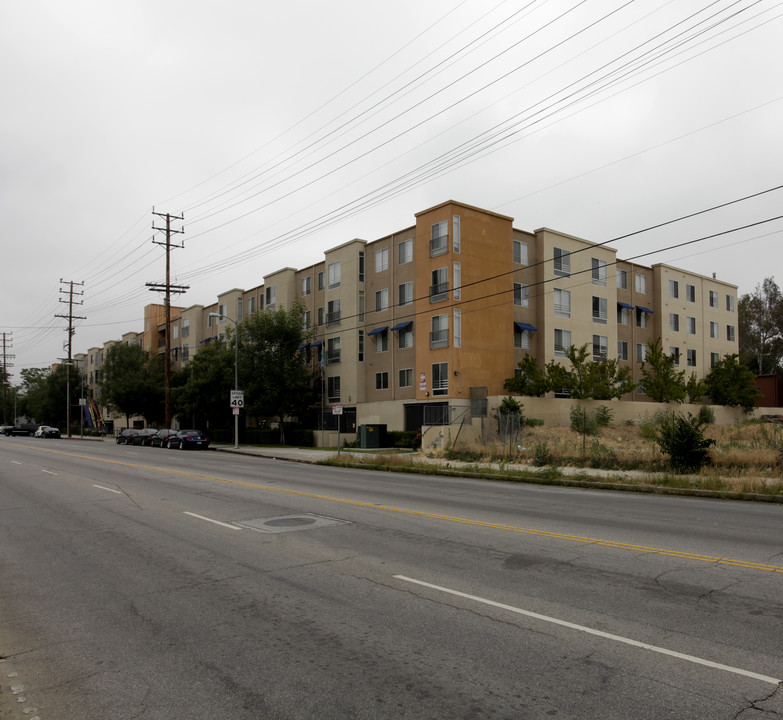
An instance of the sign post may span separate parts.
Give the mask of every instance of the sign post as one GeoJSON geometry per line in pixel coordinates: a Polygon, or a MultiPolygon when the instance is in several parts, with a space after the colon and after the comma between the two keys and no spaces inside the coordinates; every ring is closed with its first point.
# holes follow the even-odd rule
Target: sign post
{"type": "Polygon", "coordinates": [[[238,449],[238,437],[239,415],[240,408],[244,407],[244,392],[240,390],[230,390],[230,406],[232,409],[234,416],[234,449],[238,449]]]}
{"type": "MultiPolygon", "coordinates": [[[[343,404],[334,404],[332,407],[332,414],[340,417],[343,413],[343,404]]],[[[341,425],[341,418],[339,417],[337,418],[338,430],[337,448],[338,456],[340,453],[341,441],[340,437],[341,425]]]]}

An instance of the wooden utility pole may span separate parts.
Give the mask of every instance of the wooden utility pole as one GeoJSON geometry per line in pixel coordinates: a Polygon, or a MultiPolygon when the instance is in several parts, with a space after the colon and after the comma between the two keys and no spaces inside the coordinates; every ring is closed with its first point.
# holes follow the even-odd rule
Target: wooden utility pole
{"type": "Polygon", "coordinates": [[[153,291],[164,292],[165,334],[165,355],[164,359],[165,375],[165,419],[166,427],[170,429],[172,422],[171,399],[171,300],[171,293],[184,293],[190,286],[172,285],[170,279],[170,252],[172,248],[183,248],[184,244],[172,245],[171,238],[173,234],[184,233],[184,227],[177,230],[172,229],[171,220],[184,220],[184,215],[174,216],[167,213],[158,213],[153,210],[153,214],[165,219],[165,227],[152,226],[154,230],[165,232],[165,241],[160,241],[153,239],[153,243],[165,247],[166,252],[165,275],[165,283],[145,283],[153,291]]]}
{"type": "Polygon", "coordinates": [[[67,315],[56,314],[55,317],[63,318],[68,320],[68,338],[66,343],[64,343],[64,349],[67,349],[66,378],[66,394],[67,398],[66,409],[66,416],[67,436],[71,438],[71,410],[70,387],[70,369],[72,365],[72,338],[75,332],[73,325],[74,319],[87,319],[83,316],[75,316],[73,313],[73,306],[83,304],[83,301],[74,301],[74,295],[83,295],[83,291],[77,293],[74,289],[74,285],[83,286],[83,282],[66,281],[60,278],[60,283],[69,285],[68,289],[60,288],[60,293],[66,293],[68,297],[67,299],[60,298],[59,302],[68,304],[69,308],[67,315]]]}
{"type": "MultiPolygon", "coordinates": [[[[11,341],[9,336],[13,333],[2,332],[2,354],[3,358],[2,363],[3,402],[3,425],[8,424],[7,419],[7,387],[10,383],[8,369],[9,366],[8,359],[13,359],[15,356],[7,352],[11,349],[11,341]]],[[[14,417],[14,424],[17,422],[14,417]]]]}

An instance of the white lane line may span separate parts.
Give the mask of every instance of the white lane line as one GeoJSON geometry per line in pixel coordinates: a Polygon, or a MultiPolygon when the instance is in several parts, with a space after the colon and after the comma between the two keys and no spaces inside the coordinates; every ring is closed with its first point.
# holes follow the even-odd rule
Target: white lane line
{"type": "Polygon", "coordinates": [[[46,470],[42,470],[42,472],[52,475],[57,476],[57,473],[50,471],[46,470]]]}
{"type": "Polygon", "coordinates": [[[193,513],[185,511],[183,514],[189,515],[189,516],[209,522],[234,530],[241,530],[242,528],[238,526],[226,523],[213,519],[193,513]]]}
{"type": "Polygon", "coordinates": [[[565,627],[582,632],[683,660],[758,680],[774,685],[779,685],[783,680],[735,667],[726,665],[683,653],[652,645],[621,636],[609,633],[537,613],[444,587],[400,575],[394,575],[397,579],[505,610],[549,623],[565,627]]]}
{"type": "Polygon", "coordinates": [[[14,464],[20,465],[23,464],[19,461],[16,461],[12,460],[11,462],[14,464]]]}
{"type": "Polygon", "coordinates": [[[93,487],[94,487],[118,494],[124,494],[123,492],[100,485],[94,484],[93,487]]]}

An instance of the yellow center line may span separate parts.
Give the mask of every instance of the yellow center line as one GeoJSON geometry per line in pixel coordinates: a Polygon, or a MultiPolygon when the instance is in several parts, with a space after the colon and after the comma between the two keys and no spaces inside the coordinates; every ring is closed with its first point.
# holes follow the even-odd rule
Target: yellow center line
{"type": "Polygon", "coordinates": [[[537,530],[510,525],[408,509],[302,491],[293,490],[207,475],[85,455],[41,448],[30,448],[36,451],[151,471],[200,479],[283,494],[310,498],[352,506],[456,523],[510,532],[595,545],[597,546],[652,554],[776,573],[783,573],[783,567],[772,565],[646,546],[541,530],[537,530]]]}

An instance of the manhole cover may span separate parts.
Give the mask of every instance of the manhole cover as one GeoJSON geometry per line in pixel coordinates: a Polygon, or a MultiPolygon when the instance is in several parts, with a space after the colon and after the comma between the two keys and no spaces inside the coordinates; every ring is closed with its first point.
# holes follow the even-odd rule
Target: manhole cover
{"type": "Polygon", "coordinates": [[[276,533],[345,524],[345,521],[309,513],[305,514],[291,515],[241,521],[234,523],[239,526],[267,533],[276,533]]]}

